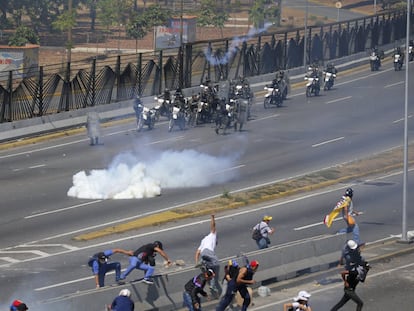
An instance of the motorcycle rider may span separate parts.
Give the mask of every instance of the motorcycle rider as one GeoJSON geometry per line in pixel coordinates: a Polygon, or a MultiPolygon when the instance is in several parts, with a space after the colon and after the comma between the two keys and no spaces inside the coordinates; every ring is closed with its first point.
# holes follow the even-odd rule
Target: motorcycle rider
{"type": "Polygon", "coordinates": [[[328,63],[326,68],[325,71],[330,73],[335,74],[337,73],[337,69],[336,68],[332,63],[328,63]]]}
{"type": "Polygon", "coordinates": [[[412,61],[414,58],[414,41],[412,40],[409,41],[409,46],[408,50],[409,56],[408,54],[409,58],[409,61],[412,61]]]}
{"type": "Polygon", "coordinates": [[[400,68],[401,68],[404,62],[404,53],[401,47],[397,47],[394,51],[393,58],[395,63],[397,59],[397,61],[400,68]]]}

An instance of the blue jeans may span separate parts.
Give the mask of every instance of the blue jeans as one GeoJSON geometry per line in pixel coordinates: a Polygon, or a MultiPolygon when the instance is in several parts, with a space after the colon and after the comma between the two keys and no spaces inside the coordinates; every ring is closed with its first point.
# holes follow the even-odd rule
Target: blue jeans
{"type": "Polygon", "coordinates": [[[98,274],[99,284],[100,287],[104,287],[104,282],[106,273],[111,271],[115,270],[115,278],[116,282],[118,282],[120,278],[121,270],[121,266],[119,262],[114,262],[112,263],[108,263],[102,264],[100,265],[98,274]]]}
{"type": "Polygon", "coordinates": [[[145,275],[144,278],[147,279],[151,277],[153,275],[154,271],[154,267],[144,263],[141,261],[135,256],[130,256],[129,259],[129,265],[125,271],[121,274],[120,279],[125,279],[126,277],[132,270],[137,269],[145,271],[145,275]]]}
{"type": "Polygon", "coordinates": [[[183,294],[183,306],[188,308],[189,311],[201,311],[201,304],[199,304],[199,309],[195,309],[192,301],[191,296],[188,292],[184,291],[183,294]]]}
{"type": "Polygon", "coordinates": [[[262,238],[256,241],[257,245],[259,249],[263,249],[268,248],[268,238],[262,237],[262,238]]]}
{"type": "Polygon", "coordinates": [[[357,223],[355,223],[355,224],[346,228],[341,229],[337,232],[340,233],[351,233],[352,231],[353,237],[352,239],[358,244],[360,244],[360,238],[359,227],[357,223]]]}
{"type": "Polygon", "coordinates": [[[241,311],[246,311],[249,305],[250,305],[251,299],[249,292],[246,285],[243,285],[239,286],[238,290],[240,294],[243,299],[243,303],[241,309],[241,311]]]}
{"type": "Polygon", "coordinates": [[[225,294],[221,299],[217,307],[216,306],[216,311],[223,311],[229,306],[233,299],[235,295],[236,291],[236,284],[235,280],[230,280],[227,284],[227,288],[225,294]]]}

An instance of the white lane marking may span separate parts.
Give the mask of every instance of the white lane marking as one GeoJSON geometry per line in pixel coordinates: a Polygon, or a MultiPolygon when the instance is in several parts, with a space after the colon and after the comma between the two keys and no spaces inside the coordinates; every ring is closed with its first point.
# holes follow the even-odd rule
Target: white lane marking
{"type": "MultiPolygon", "coordinates": [[[[33,289],[36,291],[43,291],[51,288],[58,287],[70,284],[76,283],[94,278],[94,276],[89,276],[91,277],[87,277],[73,280],[64,282],[51,285],[43,287],[33,289]]],[[[111,273],[106,273],[109,274],[113,274],[113,272],[111,273]]]]}
{"type": "MultiPolygon", "coordinates": [[[[401,118],[401,119],[394,120],[393,123],[395,124],[401,122],[402,122],[406,119],[405,118],[401,118]]],[[[411,118],[412,116],[413,115],[408,115],[408,118],[411,118]]]]}
{"type": "MultiPolygon", "coordinates": [[[[58,144],[51,146],[40,148],[30,150],[11,154],[4,155],[0,156],[0,159],[12,158],[13,157],[44,151],[58,148],[76,144],[82,142],[89,141],[89,139],[83,139],[81,140],[77,140],[65,143],[58,144]]],[[[146,146],[159,143],[171,141],[175,141],[180,139],[184,139],[184,136],[177,136],[179,137],[175,137],[166,139],[143,144],[143,146],[146,146]]],[[[123,133],[131,131],[132,130],[126,130],[124,131],[120,131],[116,133],[123,133]]],[[[103,136],[111,136],[112,134],[110,133],[103,136]]]]}
{"type": "Polygon", "coordinates": [[[273,115],[269,115],[261,118],[249,120],[249,122],[255,122],[268,119],[271,118],[277,117],[281,115],[279,114],[271,114],[273,115]]]}
{"type": "MultiPolygon", "coordinates": [[[[306,229],[313,227],[320,226],[320,225],[324,225],[324,223],[322,222],[317,222],[319,223],[315,223],[307,225],[301,227],[297,227],[292,230],[297,231],[298,231],[306,229]]],[[[342,220],[342,218],[337,218],[333,221],[337,221],[342,220]]]]}
{"type": "Polygon", "coordinates": [[[0,260],[6,261],[10,263],[16,263],[20,262],[20,260],[12,258],[13,257],[0,257],[0,260]]]}
{"type": "Polygon", "coordinates": [[[324,104],[329,104],[334,103],[345,100],[352,98],[352,96],[347,96],[345,97],[344,97],[336,99],[329,101],[328,101],[324,104]]]}
{"type": "MultiPolygon", "coordinates": [[[[409,268],[413,266],[414,266],[414,263],[404,265],[389,269],[379,272],[370,274],[370,278],[379,277],[383,275],[392,273],[392,272],[409,268]]],[[[260,310],[270,308],[276,305],[281,304],[292,301],[292,298],[286,298],[288,299],[283,299],[278,301],[274,301],[265,305],[260,306],[251,308],[251,310],[255,311],[256,310],[260,310]]],[[[331,284],[325,287],[320,288],[318,289],[314,289],[312,290],[312,294],[314,294],[326,292],[334,288],[343,287],[343,282],[340,282],[336,284],[331,284]]]]}
{"type": "Polygon", "coordinates": [[[44,164],[38,164],[40,165],[29,166],[29,169],[33,169],[47,166],[44,164]]]}
{"type": "Polygon", "coordinates": [[[31,244],[29,245],[19,245],[19,248],[30,247],[30,248],[35,247],[61,247],[70,250],[77,250],[78,248],[79,247],[69,245],[67,244],[31,244]]]}
{"type": "Polygon", "coordinates": [[[18,156],[23,155],[29,154],[42,151],[53,149],[65,146],[72,145],[77,143],[87,141],[84,139],[82,140],[76,140],[71,142],[58,144],[56,145],[40,148],[27,151],[20,152],[12,154],[9,154],[1,156],[0,155],[0,159],[2,159],[14,157],[18,156]]]}
{"type": "Polygon", "coordinates": [[[51,214],[58,213],[60,212],[78,208],[81,207],[94,204],[97,203],[104,201],[102,200],[97,200],[93,201],[80,204],[67,207],[55,210],[39,213],[28,216],[25,216],[24,219],[29,219],[46,215],[51,214]]]}
{"type": "MultiPolygon", "coordinates": [[[[351,80],[338,83],[334,84],[337,85],[337,86],[349,84],[354,82],[368,78],[385,73],[389,71],[394,70],[393,68],[388,68],[390,69],[386,69],[373,73],[371,73],[367,75],[359,77],[357,77],[351,80]]],[[[289,97],[303,96],[306,93],[304,92],[300,92],[302,93],[298,93],[289,95],[289,97]]],[[[305,88],[305,83],[304,86],[305,88]]]]}
{"type": "Polygon", "coordinates": [[[401,81],[399,82],[387,85],[384,86],[384,88],[392,87],[398,85],[406,83],[404,82],[406,81],[401,81]]]}
{"type": "MultiPolygon", "coordinates": [[[[24,251],[16,250],[0,250],[0,254],[25,254],[29,253],[31,254],[38,255],[36,256],[47,258],[45,257],[50,257],[50,254],[47,253],[39,250],[28,250],[24,251]]],[[[38,259],[37,257],[36,259],[38,259]]],[[[23,259],[22,261],[24,261],[23,259]]]]}
{"type": "Polygon", "coordinates": [[[343,137],[340,137],[329,140],[319,143],[311,145],[313,146],[311,147],[317,147],[330,143],[338,141],[343,139],[346,137],[341,136],[343,137]]]}

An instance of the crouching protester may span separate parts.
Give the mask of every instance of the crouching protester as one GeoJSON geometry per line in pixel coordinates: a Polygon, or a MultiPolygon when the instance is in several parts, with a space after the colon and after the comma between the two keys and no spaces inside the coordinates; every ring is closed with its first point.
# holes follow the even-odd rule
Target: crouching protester
{"type": "Polygon", "coordinates": [[[25,311],[29,309],[25,303],[20,300],[16,299],[17,300],[14,300],[10,306],[10,311],[25,311]]]}
{"type": "Polygon", "coordinates": [[[202,273],[201,273],[188,281],[184,286],[183,299],[183,306],[188,308],[189,311],[201,311],[201,300],[199,295],[209,298],[208,294],[204,290],[206,283],[214,277],[214,271],[209,269],[202,273]]]}
{"type": "Polygon", "coordinates": [[[294,301],[290,303],[285,303],[283,309],[283,311],[302,311],[300,310],[308,311],[312,311],[312,310],[309,304],[309,299],[312,295],[306,291],[303,290],[298,293],[298,296],[293,299],[294,301]]]}

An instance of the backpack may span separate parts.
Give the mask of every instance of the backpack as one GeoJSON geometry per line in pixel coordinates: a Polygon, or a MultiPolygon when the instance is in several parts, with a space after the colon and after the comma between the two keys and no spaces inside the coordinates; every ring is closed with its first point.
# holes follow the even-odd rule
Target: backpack
{"type": "Polygon", "coordinates": [[[252,235],[252,239],[256,241],[259,241],[262,237],[260,225],[260,223],[257,229],[256,226],[253,230],[252,235]]]}
{"type": "Polygon", "coordinates": [[[358,272],[358,277],[357,277],[360,282],[364,282],[368,273],[369,269],[370,269],[370,265],[366,262],[364,261],[356,267],[356,271],[358,272]]]}

